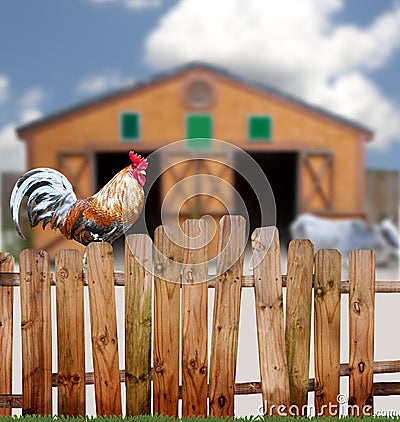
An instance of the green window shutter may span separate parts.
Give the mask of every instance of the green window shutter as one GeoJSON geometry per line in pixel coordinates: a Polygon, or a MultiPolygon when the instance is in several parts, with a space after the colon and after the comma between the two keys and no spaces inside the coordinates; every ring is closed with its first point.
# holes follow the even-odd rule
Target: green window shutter
{"type": "Polygon", "coordinates": [[[272,132],[272,122],[270,116],[250,116],[249,121],[249,140],[270,140],[272,132]]]}
{"type": "Polygon", "coordinates": [[[187,116],[186,125],[186,133],[187,143],[188,147],[193,149],[200,148],[210,148],[212,143],[211,139],[212,137],[212,116],[205,114],[192,114],[187,116]]]}
{"type": "Polygon", "coordinates": [[[121,116],[121,131],[120,135],[122,140],[126,141],[137,140],[139,137],[139,117],[138,113],[123,113],[121,116]]]}

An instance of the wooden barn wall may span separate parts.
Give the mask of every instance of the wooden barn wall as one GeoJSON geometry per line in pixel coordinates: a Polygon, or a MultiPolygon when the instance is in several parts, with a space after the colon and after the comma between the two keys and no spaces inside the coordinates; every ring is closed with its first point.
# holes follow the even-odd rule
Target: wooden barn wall
{"type": "MultiPolygon", "coordinates": [[[[215,138],[228,141],[248,150],[291,149],[318,149],[331,151],[334,157],[333,210],[340,213],[360,213],[364,211],[362,198],[358,192],[363,192],[364,188],[363,162],[364,144],[360,131],[286,101],[268,95],[220,75],[209,72],[209,76],[214,79],[217,87],[218,101],[212,109],[207,111],[213,115],[213,134],[215,138]],[[256,142],[247,140],[247,119],[250,114],[269,114],[273,120],[273,142],[256,142]]],[[[28,129],[22,134],[28,145],[28,167],[45,166],[59,168],[58,154],[62,152],[86,151],[90,158],[90,152],[101,149],[127,151],[131,148],[142,150],[150,150],[185,137],[185,113],[194,111],[187,108],[181,101],[182,82],[190,75],[181,74],[136,90],[83,108],[55,119],[45,124],[28,129]],[[140,141],[133,143],[122,142],[119,138],[119,114],[124,111],[139,111],[141,116],[140,141]]],[[[93,194],[93,161],[89,161],[83,168],[78,186],[83,195],[93,194]]],[[[48,233],[40,237],[39,246],[47,245],[54,235],[48,233]]],[[[309,181],[305,179],[300,192],[301,201],[309,190],[309,181]]],[[[74,163],[72,158],[70,166],[80,167],[79,160],[74,163]]],[[[317,207],[318,203],[310,205],[317,207]]]]}

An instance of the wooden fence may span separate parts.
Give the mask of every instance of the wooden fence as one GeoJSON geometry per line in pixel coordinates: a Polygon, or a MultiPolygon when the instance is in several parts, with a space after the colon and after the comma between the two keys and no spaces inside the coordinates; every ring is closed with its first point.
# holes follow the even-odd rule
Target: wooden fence
{"type": "Polygon", "coordinates": [[[330,414],[329,403],[337,408],[341,376],[349,376],[349,408],[372,413],[374,396],[400,394],[400,382],[373,383],[373,374],[400,372],[400,360],[374,362],[374,293],[400,293],[400,282],[375,282],[375,258],[373,252],[367,250],[351,252],[348,281],[341,281],[341,256],[336,250],[321,250],[314,256],[313,245],[307,240],[294,240],[289,244],[287,275],[282,275],[278,234],[274,227],[259,228],[252,235],[254,275],[242,275],[245,223],[241,216],[224,216],[219,225],[219,254],[216,266],[217,275],[208,279],[207,248],[201,244],[206,238],[204,221],[190,219],[183,224],[183,237],[178,228],[159,226],[154,235],[154,251],[149,237],[140,233],[126,238],[125,273],[114,273],[112,247],[105,243],[92,243],[86,248],[87,271],[83,271],[82,255],[75,250],[60,250],[55,259],[55,270],[52,274],[48,254],[41,250],[25,250],[20,254],[20,273],[13,272],[13,257],[7,253],[0,254],[0,415],[10,414],[12,408],[22,408],[23,414],[85,415],[85,385],[94,384],[97,415],[130,415],[156,413],[177,416],[180,399],[183,416],[200,415],[230,416],[234,414],[235,395],[262,393],[266,414],[297,413],[306,405],[309,391],[315,391],[315,412],[330,414]],[[235,383],[241,295],[242,288],[254,288],[261,382],[235,383]],[[22,395],[12,394],[13,298],[15,286],[20,286],[22,349],[22,395]],[[342,294],[349,294],[349,363],[340,363],[340,307],[342,294]],[[84,309],[84,288],[89,291],[93,373],[85,372],[84,309]],[[125,286],[125,345],[118,344],[115,291],[114,286],[125,286]],[[52,371],[51,285],[56,289],[58,373],[52,371]],[[211,348],[208,347],[208,288],[215,288],[211,348]],[[314,355],[315,379],[309,379],[311,330],[314,330],[314,355]],[[125,369],[119,369],[118,347],[125,347],[125,369]],[[52,387],[58,387],[58,409],[52,409],[52,387]],[[126,390],[126,409],[122,409],[121,387],[124,382],[126,390]],[[312,322],[312,299],[314,295],[314,317],[312,322]],[[286,288],[286,304],[282,298],[286,288]]]}

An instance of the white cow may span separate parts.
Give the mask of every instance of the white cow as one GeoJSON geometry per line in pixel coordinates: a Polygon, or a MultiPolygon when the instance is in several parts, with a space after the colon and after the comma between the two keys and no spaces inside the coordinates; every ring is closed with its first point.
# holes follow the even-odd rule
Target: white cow
{"type": "Polygon", "coordinates": [[[376,261],[378,265],[386,265],[393,256],[400,257],[400,250],[399,233],[393,223],[388,219],[382,220],[379,224],[369,227],[361,220],[331,220],[315,216],[311,214],[301,214],[294,220],[290,226],[290,231],[292,238],[309,239],[314,243],[315,250],[322,249],[335,249],[339,250],[344,258],[348,256],[353,249],[371,249],[375,251],[376,255],[376,261]]]}

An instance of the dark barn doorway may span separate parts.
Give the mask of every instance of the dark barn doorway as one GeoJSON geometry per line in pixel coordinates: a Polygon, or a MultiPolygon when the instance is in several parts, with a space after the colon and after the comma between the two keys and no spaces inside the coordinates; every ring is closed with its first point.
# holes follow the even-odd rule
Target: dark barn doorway
{"type": "MultiPolygon", "coordinates": [[[[275,199],[277,224],[283,244],[290,240],[289,229],[289,225],[294,219],[296,214],[297,194],[297,172],[298,154],[295,152],[248,152],[251,156],[260,166],[267,178],[271,186],[275,199]]],[[[249,215],[251,232],[261,225],[261,215],[260,206],[257,198],[252,188],[244,178],[235,171],[235,186],[241,196],[245,201],[249,215]]]]}
{"type": "MultiPolygon", "coordinates": [[[[142,215],[129,231],[131,233],[148,233],[153,240],[154,229],[161,224],[161,201],[160,194],[161,190],[159,178],[152,183],[152,175],[157,175],[159,166],[157,156],[153,156],[147,170],[147,181],[145,187],[145,207],[142,215]]],[[[98,152],[95,156],[95,163],[96,191],[102,188],[116,174],[130,163],[129,157],[127,152],[98,152]]],[[[151,152],[149,151],[134,151],[146,158],[151,152]]],[[[125,239],[120,239],[115,242],[123,243],[125,239]]]]}

